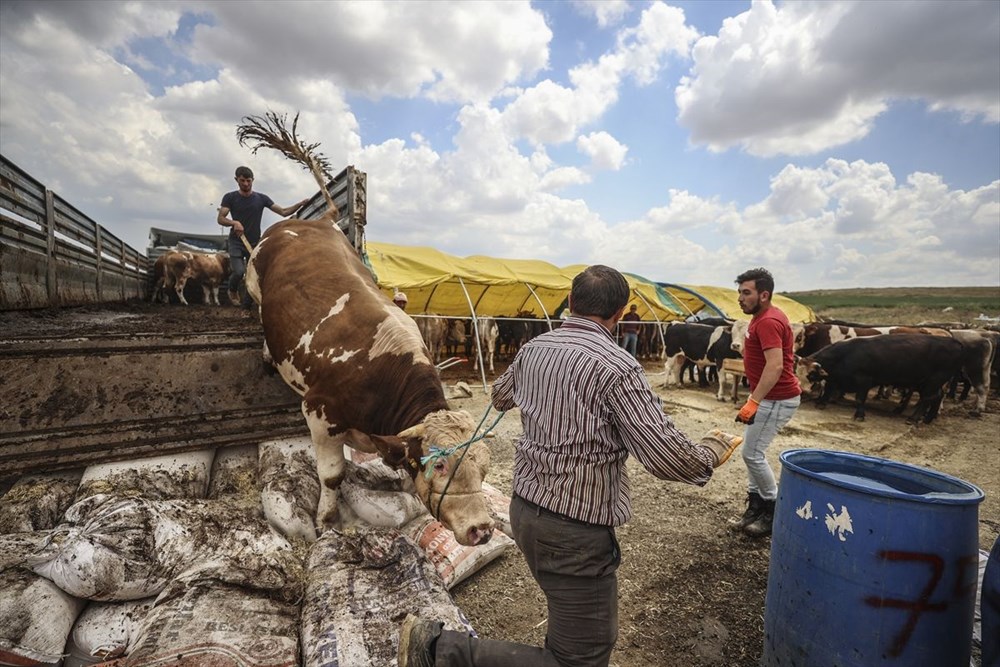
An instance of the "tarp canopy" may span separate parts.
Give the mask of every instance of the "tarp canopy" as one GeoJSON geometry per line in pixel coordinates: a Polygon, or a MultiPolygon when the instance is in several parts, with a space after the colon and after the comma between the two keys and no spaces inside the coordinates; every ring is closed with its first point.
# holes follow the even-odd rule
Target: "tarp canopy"
{"type": "MultiPolygon", "coordinates": [[[[380,288],[391,297],[394,291],[401,290],[408,296],[407,312],[411,314],[434,314],[452,317],[468,317],[473,311],[480,316],[558,318],[565,308],[573,277],[587,267],[583,264],[559,267],[540,260],[515,260],[476,256],[459,258],[428,247],[406,246],[368,241],[367,247],[368,258],[378,278],[380,288]]],[[[720,314],[732,318],[745,318],[738,306],[736,289],[659,283],[633,274],[625,274],[632,291],[630,302],[637,305],[640,318],[649,321],[683,320],[708,308],[712,315],[720,314]]],[[[812,321],[817,319],[810,309],[784,297],[776,296],[774,301],[794,321],[812,321]]]]}
{"type": "MultiPolygon", "coordinates": [[[[693,285],[683,285],[663,284],[664,288],[678,299],[682,300],[682,294],[687,294],[687,300],[682,301],[686,305],[692,306],[698,303],[713,315],[719,314],[730,319],[750,319],[750,315],[744,314],[738,305],[738,292],[735,288],[693,285]]],[[[783,311],[791,322],[802,323],[814,322],[818,319],[811,308],[780,294],[774,294],[771,302],[783,311]]]]}

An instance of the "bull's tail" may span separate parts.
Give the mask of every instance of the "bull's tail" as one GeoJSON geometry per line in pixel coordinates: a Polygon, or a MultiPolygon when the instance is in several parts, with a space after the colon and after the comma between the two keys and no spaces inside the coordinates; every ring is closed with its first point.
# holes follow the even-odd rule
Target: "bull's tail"
{"type": "Polygon", "coordinates": [[[335,221],[339,216],[337,208],[326,187],[326,182],[331,179],[329,175],[329,163],[326,157],[314,150],[319,147],[319,143],[305,144],[297,137],[298,112],[294,117],[291,130],[287,130],[287,114],[279,114],[269,110],[264,117],[246,116],[236,130],[237,138],[241,146],[250,147],[254,155],[260,147],[272,148],[281,152],[284,156],[302,164],[306,170],[312,173],[327,203],[327,216],[335,221]]]}

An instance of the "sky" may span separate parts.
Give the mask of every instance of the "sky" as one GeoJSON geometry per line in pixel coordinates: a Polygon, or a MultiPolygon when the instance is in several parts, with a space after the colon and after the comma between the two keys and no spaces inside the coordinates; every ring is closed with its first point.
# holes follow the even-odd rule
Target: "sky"
{"type": "MultiPolygon", "coordinates": [[[[728,287],[745,268],[770,268],[779,292],[846,287],[1000,285],[1000,3],[995,0],[824,2],[624,2],[619,0],[542,2],[226,1],[0,0],[0,153],[140,252],[147,248],[150,226],[202,234],[220,233],[215,213],[240,164],[256,172],[255,188],[285,207],[318,191],[310,174],[273,151],[251,152],[237,143],[235,129],[245,116],[300,113],[298,132],[339,170],[350,164],[368,174],[368,241],[432,247],[449,254],[544,260],[560,266],[601,263],[657,281],[728,287]]],[[[265,228],[281,218],[265,211],[265,228]]]]}

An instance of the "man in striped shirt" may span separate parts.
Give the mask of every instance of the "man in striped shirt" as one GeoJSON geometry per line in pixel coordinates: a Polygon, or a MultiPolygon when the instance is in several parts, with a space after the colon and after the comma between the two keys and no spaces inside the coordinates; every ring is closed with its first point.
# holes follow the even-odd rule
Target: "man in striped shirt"
{"type": "Polygon", "coordinates": [[[640,364],[615,341],[612,333],[628,302],[629,287],[621,272],[595,264],[574,278],[570,296],[571,316],[556,330],[537,337],[520,349],[513,363],[494,385],[491,403],[500,411],[520,407],[523,434],[516,446],[511,513],[512,533],[548,603],[548,622],[545,648],[471,638],[460,632],[441,631],[441,624],[408,616],[401,633],[399,663],[401,667],[441,665],[607,666],[618,634],[617,570],[621,557],[614,530],[632,517],[625,459],[631,454],[652,474],[662,479],[704,486],[715,468],[724,463],[743,439],[714,430],[697,444],[680,432],[663,412],[659,398],[652,392],[640,364]]]}

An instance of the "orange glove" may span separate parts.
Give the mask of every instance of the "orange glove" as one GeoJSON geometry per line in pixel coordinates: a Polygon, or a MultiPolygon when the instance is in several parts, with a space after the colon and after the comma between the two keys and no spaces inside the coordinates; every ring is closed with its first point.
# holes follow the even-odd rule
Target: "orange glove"
{"type": "Polygon", "coordinates": [[[754,418],[760,403],[749,396],[747,401],[739,411],[734,421],[750,425],[754,423],[754,418]]]}

